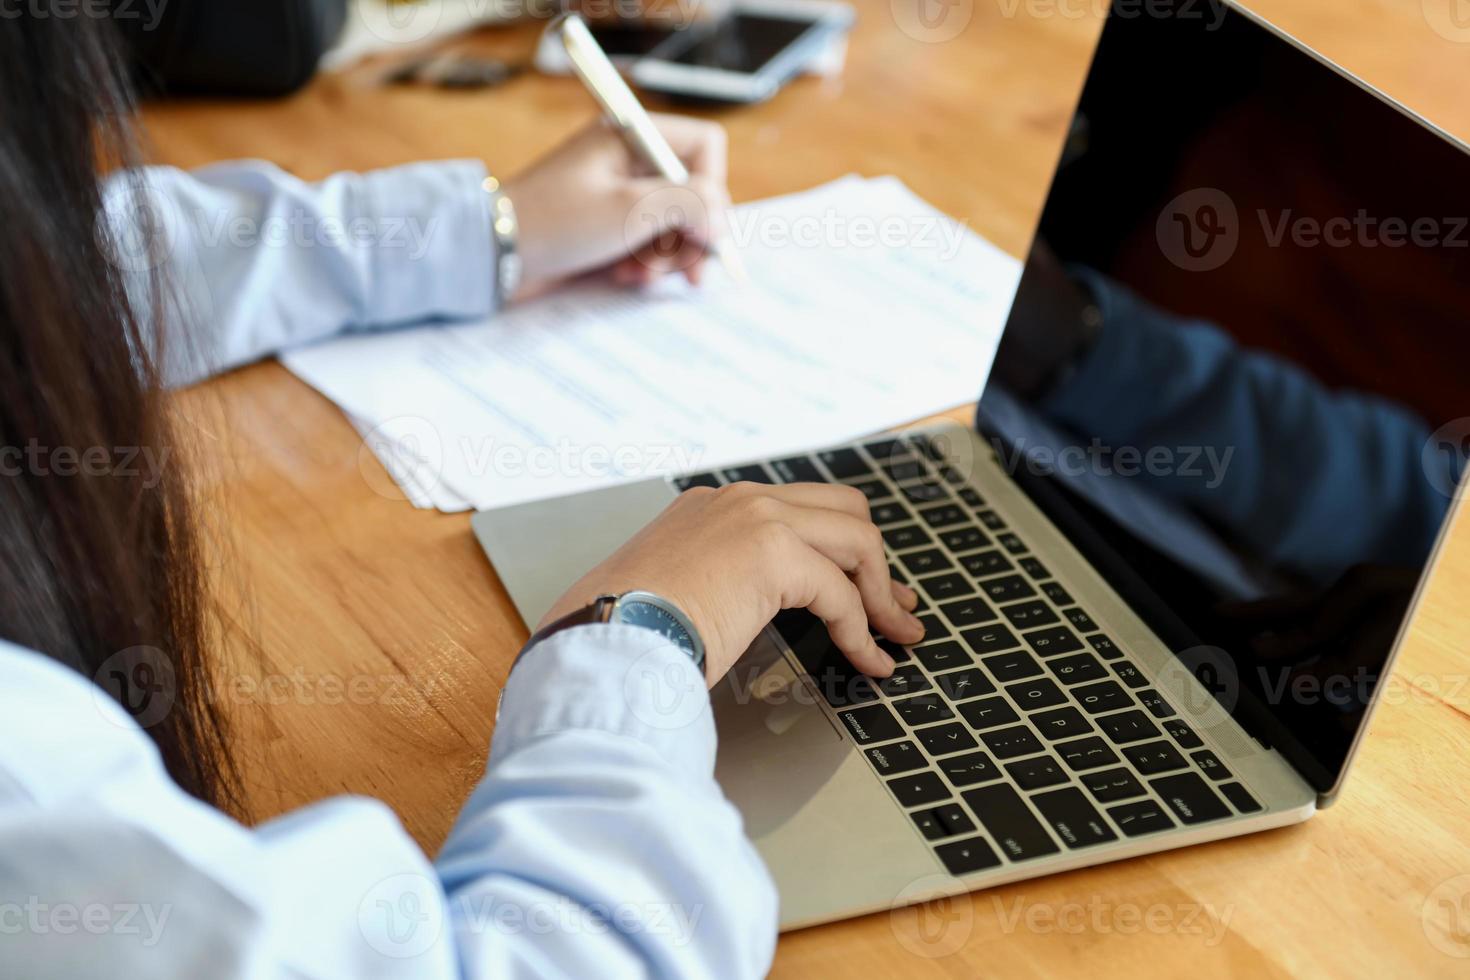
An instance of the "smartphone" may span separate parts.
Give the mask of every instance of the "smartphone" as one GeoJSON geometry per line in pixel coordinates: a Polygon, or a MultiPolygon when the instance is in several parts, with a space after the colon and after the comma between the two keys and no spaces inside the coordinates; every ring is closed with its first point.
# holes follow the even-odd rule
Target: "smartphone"
{"type": "Polygon", "coordinates": [[[783,84],[841,43],[854,20],[853,8],[844,3],[821,0],[737,0],[730,13],[717,21],[677,31],[632,64],[629,75],[639,87],[671,96],[729,103],[756,103],[770,98],[783,84]]]}

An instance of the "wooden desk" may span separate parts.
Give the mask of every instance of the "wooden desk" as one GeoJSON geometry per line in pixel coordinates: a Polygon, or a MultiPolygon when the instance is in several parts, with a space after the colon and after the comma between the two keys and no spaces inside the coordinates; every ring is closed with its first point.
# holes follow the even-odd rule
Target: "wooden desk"
{"type": "MultiPolygon", "coordinates": [[[[335,408],[272,362],[217,379],[181,397],[198,435],[210,526],[226,547],[216,577],[232,629],[225,650],[243,677],[276,677],[273,687],[222,686],[249,776],[250,818],[259,820],[336,793],[368,793],[390,803],[425,849],[435,850],[481,771],[498,691],[526,631],[471,536],[467,517],[424,513],[374,492],[386,479],[335,408]]],[[[776,976],[1003,976],[1083,970],[1096,975],[1374,973],[1409,964],[1419,974],[1463,974],[1470,961],[1450,957],[1449,925],[1458,923],[1461,954],[1470,954],[1470,878],[1444,883],[1470,873],[1464,761],[1470,754],[1470,612],[1470,541],[1463,526],[1454,536],[1345,797],[1338,806],[1300,827],[1020,884],[935,905],[798,932],[781,940],[776,976]]],[[[1089,0],[954,0],[949,14],[970,19],[952,40],[927,44],[899,30],[886,0],[859,0],[861,18],[841,80],[799,82],[769,105],[722,114],[731,136],[731,186],[737,200],[801,188],[850,172],[900,174],[917,192],[1017,254],[1027,243],[1098,24],[1089,0]]],[[[186,103],[150,107],[145,118],[157,159],[186,166],[239,156],[266,157],[306,177],[433,157],[480,156],[502,174],[518,168],[593,115],[574,81],[527,76],[489,94],[377,89],[362,72],[320,80],[296,98],[274,103],[186,103]]],[[[1470,101],[1463,99],[1470,49],[1431,30],[1417,0],[1260,0],[1257,8],[1457,134],[1470,135],[1470,101]]],[[[528,53],[534,33],[516,28],[488,33],[474,43],[505,52],[528,53]]]]}

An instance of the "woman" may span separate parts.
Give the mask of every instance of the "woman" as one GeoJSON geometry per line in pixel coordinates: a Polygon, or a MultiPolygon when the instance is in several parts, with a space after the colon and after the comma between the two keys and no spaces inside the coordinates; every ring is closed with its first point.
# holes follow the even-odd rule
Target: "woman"
{"type": "MultiPolygon", "coordinates": [[[[202,694],[210,663],[193,518],[163,410],[162,386],[330,332],[491,311],[499,284],[480,166],[434,163],[309,186],[261,164],[212,169],[204,174],[127,170],[99,185],[96,166],[128,167],[127,104],[106,24],[33,6],[0,24],[1,323],[0,440],[7,452],[0,482],[0,636],[0,973],[7,977],[228,977],[753,976],[767,969],[775,937],[775,898],[765,871],[712,778],[714,735],[705,692],[780,607],[811,607],[859,668],[885,677],[893,662],[873,644],[868,623],[901,643],[920,638],[913,593],[890,581],[879,538],[856,491],[814,485],[688,493],[617,554],[571,587],[510,674],[486,775],[434,863],[419,852],[384,805],[361,799],[329,800],[250,830],[213,808],[234,798],[229,738],[202,694]],[[299,218],[301,226],[397,216],[437,228],[421,256],[393,253],[380,238],[210,239],[205,232],[299,218]],[[595,597],[644,590],[690,628],[677,644],[667,630],[604,622],[595,597]],[[163,686],[170,696],[161,717],[135,719],[102,692],[126,681],[163,686]],[[130,446],[173,462],[156,471],[95,464],[130,446]],[[686,699],[679,726],[658,723],[670,697],[686,699]],[[62,467],[63,450],[95,465],[62,467]]],[[[648,240],[623,241],[629,210],[655,183],[636,175],[610,134],[592,129],[505,186],[519,213],[527,290],[604,267],[631,281],[667,271],[648,240]]],[[[700,177],[696,190],[713,211],[723,191],[718,137],[706,128],[669,121],[667,129],[700,177]]],[[[684,225],[678,232],[697,242],[708,229],[684,225]]]]}

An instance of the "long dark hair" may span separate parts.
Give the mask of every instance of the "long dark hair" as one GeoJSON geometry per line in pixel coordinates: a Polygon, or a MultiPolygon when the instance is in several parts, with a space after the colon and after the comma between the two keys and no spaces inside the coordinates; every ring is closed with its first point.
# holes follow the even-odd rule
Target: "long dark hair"
{"type": "Polygon", "coordinates": [[[110,23],[70,7],[66,18],[33,3],[22,16],[0,20],[0,330],[0,630],[0,636],[50,656],[100,683],[146,726],[174,780],[199,798],[226,805],[236,800],[221,722],[210,705],[204,654],[207,628],[197,540],[182,459],[170,427],[159,368],[162,333],[153,322],[162,304],[129,299],[128,278],[109,246],[98,173],[130,167],[136,160],[130,125],[133,104],[110,23]]]}

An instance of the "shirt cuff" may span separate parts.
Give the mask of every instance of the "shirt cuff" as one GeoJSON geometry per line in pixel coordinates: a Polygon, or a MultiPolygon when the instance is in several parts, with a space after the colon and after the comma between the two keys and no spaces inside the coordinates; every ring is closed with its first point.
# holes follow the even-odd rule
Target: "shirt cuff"
{"type": "Polygon", "coordinates": [[[476,160],[454,160],[417,163],[364,173],[360,202],[367,225],[380,231],[373,252],[370,309],[378,323],[395,324],[434,318],[453,319],[485,317],[494,311],[496,266],[489,198],[482,185],[488,171],[476,160]]]}
{"type": "Polygon", "coordinates": [[[595,731],[632,738],[650,746],[673,766],[692,778],[709,778],[715,769],[716,735],[705,678],[685,651],[650,629],[618,624],[591,624],[560,631],[522,653],[504,689],[490,754],[490,765],[530,740],[569,731],[595,731]]]}

